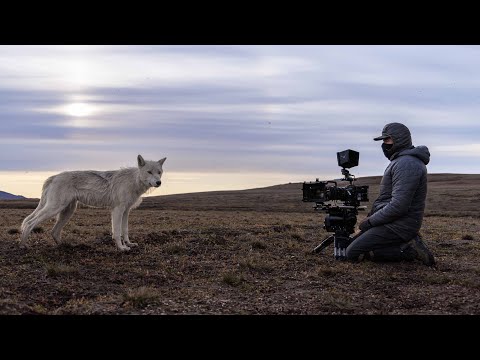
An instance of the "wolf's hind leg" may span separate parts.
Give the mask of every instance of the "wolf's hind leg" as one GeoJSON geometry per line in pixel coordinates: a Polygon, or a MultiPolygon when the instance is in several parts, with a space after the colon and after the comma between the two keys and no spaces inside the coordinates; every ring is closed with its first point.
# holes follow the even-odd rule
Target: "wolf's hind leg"
{"type": "Polygon", "coordinates": [[[41,200],[40,201],[36,209],[29,215],[23,220],[21,227],[22,232],[23,232],[29,221],[45,206],[45,202],[41,200]]]}
{"type": "Polygon", "coordinates": [[[44,207],[37,212],[34,216],[30,218],[28,222],[26,223],[21,235],[20,246],[25,247],[26,245],[27,239],[32,230],[38,225],[42,222],[57,215],[63,209],[52,206],[47,203],[44,207]]]}
{"type": "Polygon", "coordinates": [[[55,225],[53,229],[52,230],[52,236],[56,243],[59,244],[61,243],[61,232],[63,228],[73,215],[76,209],[77,205],[77,201],[75,200],[74,200],[63,210],[57,215],[57,220],[55,225]]]}

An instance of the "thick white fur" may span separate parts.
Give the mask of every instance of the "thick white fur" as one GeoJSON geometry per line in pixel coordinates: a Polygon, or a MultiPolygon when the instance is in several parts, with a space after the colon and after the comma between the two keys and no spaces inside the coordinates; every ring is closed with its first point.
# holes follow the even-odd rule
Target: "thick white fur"
{"type": "Polygon", "coordinates": [[[145,161],[140,154],[137,158],[138,168],[128,168],[112,171],[73,171],[63,172],[47,179],[44,184],[40,201],[34,212],[25,218],[21,226],[22,232],[20,246],[26,246],[27,239],[33,228],[42,222],[55,216],[57,220],[52,232],[53,239],[59,244],[61,240],[61,231],[73,214],[77,206],[77,202],[96,207],[104,207],[112,209],[112,235],[118,249],[122,251],[130,250],[130,246],[138,245],[130,241],[128,235],[128,218],[130,210],[141,204],[141,195],[151,188],[161,186],[162,166],[166,158],[156,161],[145,161]]]}

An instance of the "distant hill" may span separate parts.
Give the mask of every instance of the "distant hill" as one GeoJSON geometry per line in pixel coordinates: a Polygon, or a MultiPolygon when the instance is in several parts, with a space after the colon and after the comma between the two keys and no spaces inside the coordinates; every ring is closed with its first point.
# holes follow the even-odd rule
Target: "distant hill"
{"type": "MultiPolygon", "coordinates": [[[[288,212],[313,212],[313,203],[302,203],[302,183],[289,183],[261,188],[244,190],[203,192],[184,194],[178,194],[150,197],[145,197],[139,209],[180,210],[249,211],[288,212]]],[[[441,173],[428,175],[428,190],[426,206],[426,214],[431,216],[435,215],[456,216],[473,216],[478,217],[480,213],[480,174],[456,174],[441,173]]],[[[355,185],[369,185],[369,202],[362,203],[369,209],[379,193],[379,185],[383,176],[359,177],[355,185]]],[[[349,182],[341,182],[337,186],[346,186],[349,182]]],[[[315,181],[314,177],[305,181],[315,181]]]]}
{"type": "Polygon", "coordinates": [[[0,200],[19,200],[26,199],[25,197],[18,195],[14,195],[6,192],[0,191],[0,200]]]}
{"type": "MultiPolygon", "coordinates": [[[[313,203],[302,203],[302,183],[288,183],[268,187],[244,190],[218,191],[165,195],[144,198],[142,203],[138,209],[165,210],[227,211],[296,212],[313,212],[313,203]]],[[[428,190],[426,206],[426,216],[465,216],[480,217],[480,174],[439,174],[428,174],[428,190]]],[[[379,186],[382,176],[358,177],[356,185],[369,185],[369,202],[362,203],[369,209],[379,193],[379,186]]],[[[15,201],[0,201],[0,208],[35,209],[40,199],[24,199],[15,201]]],[[[337,185],[344,186],[349,184],[344,182],[337,185]]],[[[313,177],[306,181],[315,181],[313,177]]]]}

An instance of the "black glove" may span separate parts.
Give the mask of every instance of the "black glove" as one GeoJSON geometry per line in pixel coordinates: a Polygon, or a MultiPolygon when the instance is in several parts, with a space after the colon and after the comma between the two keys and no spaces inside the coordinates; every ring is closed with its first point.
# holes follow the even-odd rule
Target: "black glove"
{"type": "Polygon", "coordinates": [[[373,227],[370,222],[368,218],[365,218],[359,225],[359,229],[363,232],[367,231],[368,230],[373,227]]]}

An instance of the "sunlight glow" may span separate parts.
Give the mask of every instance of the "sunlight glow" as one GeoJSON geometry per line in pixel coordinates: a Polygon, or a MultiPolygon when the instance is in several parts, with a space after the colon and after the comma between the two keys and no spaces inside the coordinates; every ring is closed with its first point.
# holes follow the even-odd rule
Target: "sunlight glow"
{"type": "Polygon", "coordinates": [[[74,103],[67,105],[65,108],[66,113],[71,116],[79,117],[88,116],[92,114],[93,110],[93,108],[89,105],[85,103],[74,103]]]}

